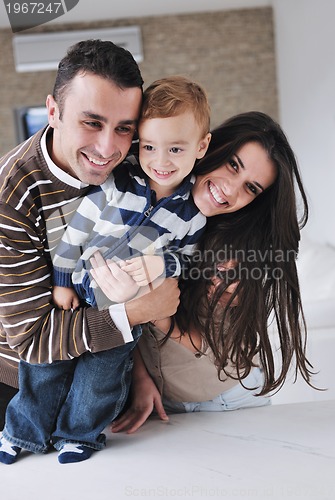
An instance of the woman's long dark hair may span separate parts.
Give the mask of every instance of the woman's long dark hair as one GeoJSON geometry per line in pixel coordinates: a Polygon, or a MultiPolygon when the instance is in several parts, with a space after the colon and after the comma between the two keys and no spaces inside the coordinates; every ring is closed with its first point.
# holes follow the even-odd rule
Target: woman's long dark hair
{"type": "Polygon", "coordinates": [[[295,373],[300,372],[305,380],[310,384],[311,366],[306,357],[306,328],[302,308],[296,264],[301,228],[305,225],[308,215],[308,205],[294,154],[280,126],[268,116],[259,112],[249,112],[233,117],[214,130],[209,151],[196,167],[196,174],[200,175],[212,171],[231,160],[233,155],[246,143],[255,142],[260,143],[277,168],[277,176],[274,184],[248,205],[237,212],[208,218],[207,228],[194,256],[194,261],[187,277],[181,280],[181,302],[175,318],[182,334],[194,328],[203,334],[204,340],[214,353],[220,378],[224,377],[228,359],[233,361],[241,384],[253,366],[253,358],[258,355],[265,374],[265,382],[260,395],[280,388],[284,382],[293,359],[296,363],[295,373]],[[273,346],[270,341],[269,328],[270,317],[277,328],[281,365],[278,374],[275,364],[273,346]],[[222,305],[223,295],[228,285],[234,281],[239,283],[227,306],[222,305]],[[218,270],[218,264],[233,259],[237,266],[229,271],[218,270]],[[299,191],[301,202],[301,216],[298,222],[295,188],[299,191]],[[212,294],[212,280],[214,276],[222,278],[212,294]],[[237,306],[229,308],[234,297],[238,298],[237,306]]]}

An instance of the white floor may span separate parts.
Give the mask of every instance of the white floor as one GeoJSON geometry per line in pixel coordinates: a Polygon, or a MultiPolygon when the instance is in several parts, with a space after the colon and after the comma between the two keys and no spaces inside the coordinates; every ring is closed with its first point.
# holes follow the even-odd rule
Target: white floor
{"type": "Polygon", "coordinates": [[[333,500],[335,496],[335,400],[326,402],[289,404],[221,413],[203,413],[176,415],[170,417],[169,423],[152,419],[135,435],[108,435],[108,445],[106,449],[93,455],[88,461],[76,464],[59,465],[57,461],[57,452],[41,455],[22,454],[17,463],[10,466],[0,464],[0,484],[1,498],[8,500],[22,499],[27,500],[121,500],[129,498],[180,499],[190,498],[195,499],[222,498],[226,500],[247,499],[274,499],[333,500]]]}

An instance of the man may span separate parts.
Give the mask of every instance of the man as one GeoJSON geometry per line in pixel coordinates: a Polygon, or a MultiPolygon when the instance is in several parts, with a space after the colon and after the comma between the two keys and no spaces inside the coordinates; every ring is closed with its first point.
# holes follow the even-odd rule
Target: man
{"type": "Polygon", "coordinates": [[[69,360],[88,352],[101,352],[132,341],[131,326],[170,315],[176,311],[179,295],[176,280],[168,280],[149,294],[124,305],[114,306],[102,311],[87,307],[66,311],[55,308],[51,301],[52,252],[63,233],[78,200],[87,193],[90,185],[101,185],[111,172],[125,157],[131,144],[141,106],[143,81],[138,66],[129,52],[111,43],[88,39],[73,46],[59,64],[53,94],[47,97],[49,126],[0,159],[0,407],[1,428],[9,399],[16,393],[19,357],[29,363],[50,363],[56,360],[69,360]]]}

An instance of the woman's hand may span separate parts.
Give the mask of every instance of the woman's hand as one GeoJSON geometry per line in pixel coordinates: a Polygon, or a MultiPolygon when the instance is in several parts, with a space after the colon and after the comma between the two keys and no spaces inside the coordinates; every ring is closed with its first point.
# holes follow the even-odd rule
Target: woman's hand
{"type": "Polygon", "coordinates": [[[167,416],[162,403],[161,396],[155,384],[148,373],[146,369],[140,354],[137,348],[135,348],[134,355],[134,361],[133,376],[131,394],[131,406],[124,414],[113,422],[111,426],[112,432],[120,432],[125,431],[129,434],[138,430],[145,422],[155,408],[161,420],[168,421],[168,416],[167,416]]]}
{"type": "Polygon", "coordinates": [[[114,421],[111,426],[112,432],[120,432],[124,431],[130,434],[136,432],[145,422],[155,408],[161,420],[168,421],[168,417],[165,412],[162,402],[160,394],[152,380],[148,379],[147,381],[143,381],[139,384],[136,384],[138,387],[132,391],[132,402],[130,408],[119,418],[114,421]]]}
{"type": "Polygon", "coordinates": [[[111,260],[105,261],[99,252],[96,252],[90,260],[92,268],[91,270],[91,274],[95,281],[102,291],[112,302],[119,303],[124,303],[135,297],[139,289],[139,286],[127,272],[123,271],[117,263],[111,260]]]}

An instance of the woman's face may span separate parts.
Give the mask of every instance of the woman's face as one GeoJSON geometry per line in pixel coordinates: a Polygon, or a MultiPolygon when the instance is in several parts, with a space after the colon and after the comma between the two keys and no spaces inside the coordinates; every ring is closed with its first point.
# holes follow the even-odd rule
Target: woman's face
{"type": "Polygon", "coordinates": [[[227,164],[223,165],[215,170],[206,174],[198,176],[192,191],[194,199],[196,205],[203,214],[208,217],[221,214],[234,212],[242,208],[251,202],[267,188],[274,183],[277,175],[275,165],[269,157],[263,147],[258,142],[252,142],[244,144],[227,164]]]}
{"type": "MultiPolygon", "coordinates": [[[[238,281],[230,284],[222,295],[219,301],[220,304],[225,307],[235,290],[238,285],[238,281]]],[[[224,271],[230,269],[232,269],[237,266],[237,261],[231,260],[226,262],[217,264],[217,271],[224,271]]],[[[208,293],[210,299],[214,293],[217,288],[222,282],[222,278],[217,276],[212,277],[212,285],[209,289],[208,293]]],[[[232,300],[231,306],[236,306],[238,303],[238,298],[236,297],[232,300]]]]}

